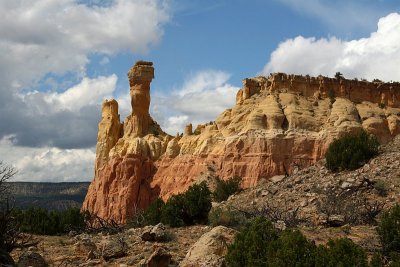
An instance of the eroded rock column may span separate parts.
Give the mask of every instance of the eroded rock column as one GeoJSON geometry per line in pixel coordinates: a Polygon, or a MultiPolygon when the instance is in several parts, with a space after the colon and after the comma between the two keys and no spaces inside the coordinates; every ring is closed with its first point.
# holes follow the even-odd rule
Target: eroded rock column
{"type": "Polygon", "coordinates": [[[128,75],[130,86],[130,91],[132,111],[131,116],[130,123],[126,125],[126,134],[130,135],[134,137],[141,137],[148,133],[149,126],[151,119],[149,114],[150,98],[150,84],[154,76],[154,70],[152,62],[139,61],[129,70],[128,75]]]}
{"type": "Polygon", "coordinates": [[[102,105],[102,117],[100,122],[98,126],[98,133],[96,149],[96,156],[95,171],[97,172],[108,160],[110,150],[113,148],[122,134],[122,126],[120,122],[120,118],[118,112],[118,104],[116,100],[112,99],[113,100],[105,100],[102,105]]]}

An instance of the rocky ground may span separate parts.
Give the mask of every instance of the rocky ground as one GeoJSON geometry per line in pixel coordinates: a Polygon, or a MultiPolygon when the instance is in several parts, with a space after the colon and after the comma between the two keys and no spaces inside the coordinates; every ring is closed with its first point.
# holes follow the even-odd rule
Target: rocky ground
{"type": "MultiPolygon", "coordinates": [[[[229,209],[239,211],[247,215],[263,214],[277,221],[277,227],[286,227],[295,221],[306,236],[318,244],[326,243],[329,239],[347,237],[362,246],[371,254],[380,249],[374,217],[368,223],[364,221],[366,212],[357,217],[353,216],[363,210],[386,209],[400,202],[400,136],[391,143],[381,148],[381,153],[358,170],[333,173],[327,170],[322,161],[308,168],[299,169],[291,176],[277,176],[253,188],[246,189],[230,197],[227,201],[220,203],[213,203],[213,209],[229,209]]],[[[50,266],[217,266],[221,266],[221,258],[226,253],[227,245],[232,242],[235,230],[223,227],[212,228],[211,226],[201,225],[179,228],[170,228],[159,225],[155,227],[135,228],[127,229],[120,233],[112,235],[99,233],[95,234],[83,234],[67,236],[34,236],[39,242],[37,246],[13,251],[12,256],[17,261],[23,255],[39,253],[50,266]],[[199,264],[201,257],[204,265],[193,265],[193,263],[199,264]]],[[[375,219],[379,221],[379,214],[375,219]]]]}
{"type": "Polygon", "coordinates": [[[105,235],[101,233],[95,234],[81,234],[74,236],[34,236],[39,242],[38,246],[27,249],[18,249],[13,251],[12,255],[15,260],[19,259],[21,255],[28,251],[36,252],[43,256],[47,263],[52,266],[139,266],[139,263],[149,258],[156,250],[163,249],[170,255],[171,261],[171,266],[177,266],[184,258],[189,248],[205,233],[212,229],[208,226],[192,226],[190,227],[169,229],[169,227],[160,231],[161,238],[156,241],[142,239],[142,234],[147,230],[144,228],[128,229],[120,233],[112,235],[105,235]]]}

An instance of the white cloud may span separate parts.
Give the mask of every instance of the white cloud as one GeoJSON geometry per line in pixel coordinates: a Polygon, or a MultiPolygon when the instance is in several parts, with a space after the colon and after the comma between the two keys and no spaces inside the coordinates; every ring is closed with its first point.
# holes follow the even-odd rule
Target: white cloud
{"type": "Polygon", "coordinates": [[[93,169],[95,157],[94,149],[61,149],[48,147],[38,148],[21,147],[13,145],[9,138],[3,138],[0,142],[0,154],[4,155],[7,154],[7,158],[4,163],[12,165],[18,172],[13,178],[12,181],[63,182],[84,181],[90,181],[93,177],[94,173],[93,169]]]}
{"type": "Polygon", "coordinates": [[[227,108],[232,107],[235,102],[236,93],[239,88],[228,83],[230,76],[228,73],[221,71],[208,70],[204,71],[200,71],[189,77],[179,89],[173,91],[168,95],[156,95],[152,97],[152,102],[151,111],[155,118],[160,124],[164,130],[173,135],[177,132],[183,132],[185,124],[191,122],[195,128],[197,124],[208,122],[216,119],[219,114],[227,108]]]}
{"type": "Polygon", "coordinates": [[[102,58],[99,63],[105,65],[119,53],[140,54],[146,53],[151,47],[159,42],[163,34],[163,27],[170,20],[168,0],[56,0],[15,1],[9,0],[0,2],[0,126],[0,144],[1,160],[15,164],[20,171],[17,179],[36,181],[91,180],[93,173],[94,154],[93,147],[96,141],[97,124],[101,115],[100,110],[102,100],[113,96],[117,81],[117,75],[87,77],[86,70],[91,54],[102,58]],[[42,86],[49,86],[53,91],[44,93],[42,86]],[[37,92],[31,88],[41,88],[37,92]]]}
{"type": "Polygon", "coordinates": [[[39,0],[35,1],[0,1],[0,15],[1,19],[0,28],[0,69],[9,82],[22,87],[30,84],[32,80],[37,80],[47,73],[53,73],[62,74],[69,71],[76,72],[85,72],[85,65],[89,62],[88,55],[94,53],[109,55],[122,52],[145,53],[151,45],[156,44],[163,35],[163,26],[169,19],[169,13],[166,1],[152,0],[116,0],[105,6],[94,5],[90,6],[78,3],[74,0],[39,0]]]}
{"type": "Polygon", "coordinates": [[[177,116],[172,116],[168,118],[166,123],[164,124],[165,128],[162,129],[165,131],[173,135],[174,133],[183,132],[184,127],[190,122],[189,117],[190,116],[184,115],[181,115],[177,116]]]}
{"type": "Polygon", "coordinates": [[[400,72],[397,70],[400,65],[400,13],[393,13],[379,19],[377,31],[372,33],[369,37],[356,40],[346,41],[338,39],[334,37],[327,39],[306,38],[301,36],[287,40],[279,45],[277,49],[271,54],[270,60],[263,69],[263,74],[267,75],[271,72],[283,72],[316,75],[325,75],[332,76],[338,71],[343,73],[345,77],[351,78],[356,77],[361,78],[372,79],[376,78],[387,81],[394,80],[400,80],[400,72]]]}
{"type": "Polygon", "coordinates": [[[117,76],[114,74],[108,77],[102,76],[92,79],[84,77],[80,83],[68,89],[62,93],[50,93],[44,95],[44,100],[51,105],[56,109],[61,110],[66,109],[73,110],[77,110],[88,105],[98,104],[102,102],[104,99],[108,98],[108,99],[112,98],[112,94],[116,87],[117,80],[118,80],[117,76]]]}

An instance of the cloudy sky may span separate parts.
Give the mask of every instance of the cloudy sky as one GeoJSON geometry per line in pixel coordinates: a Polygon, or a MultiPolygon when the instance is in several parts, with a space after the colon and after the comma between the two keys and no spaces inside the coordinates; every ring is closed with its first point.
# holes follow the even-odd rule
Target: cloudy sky
{"type": "Polygon", "coordinates": [[[5,0],[0,3],[0,161],[12,165],[19,171],[13,180],[24,181],[90,181],[93,175],[94,151],[102,99],[116,98],[119,102],[121,117],[125,117],[130,111],[129,88],[126,73],[136,60],[142,59],[154,62],[156,71],[151,90],[152,97],[151,114],[168,133],[182,132],[185,123],[191,122],[195,124],[212,120],[224,109],[233,105],[235,96],[243,78],[279,71],[291,73],[333,76],[338,70],[349,78],[381,79],[387,81],[400,79],[400,2],[388,0],[158,0],[5,0]]]}

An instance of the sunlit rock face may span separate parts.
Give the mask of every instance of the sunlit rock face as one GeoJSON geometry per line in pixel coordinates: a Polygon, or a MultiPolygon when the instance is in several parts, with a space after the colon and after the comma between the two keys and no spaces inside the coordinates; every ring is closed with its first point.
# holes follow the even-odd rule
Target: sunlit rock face
{"type": "Polygon", "coordinates": [[[376,135],[381,142],[387,142],[400,132],[400,85],[396,83],[371,82],[321,77],[300,76],[275,73],[268,77],[258,77],[243,80],[243,88],[238,91],[235,106],[222,112],[215,121],[202,125],[198,125],[193,132],[191,123],[182,130],[185,134],[173,137],[163,132],[157,123],[149,116],[150,94],[150,83],[154,76],[153,63],[140,61],[136,63],[128,73],[132,107],[132,113],[121,124],[118,113],[118,105],[115,100],[104,101],[96,149],[95,177],[89,189],[83,208],[103,218],[123,223],[139,209],[147,207],[152,200],[159,196],[166,200],[172,195],[186,190],[190,185],[202,179],[212,170],[212,174],[227,179],[234,176],[242,176],[244,188],[254,186],[261,180],[280,174],[290,174],[293,170],[308,166],[321,159],[332,141],[346,133],[359,131],[363,129],[376,135]]]}

